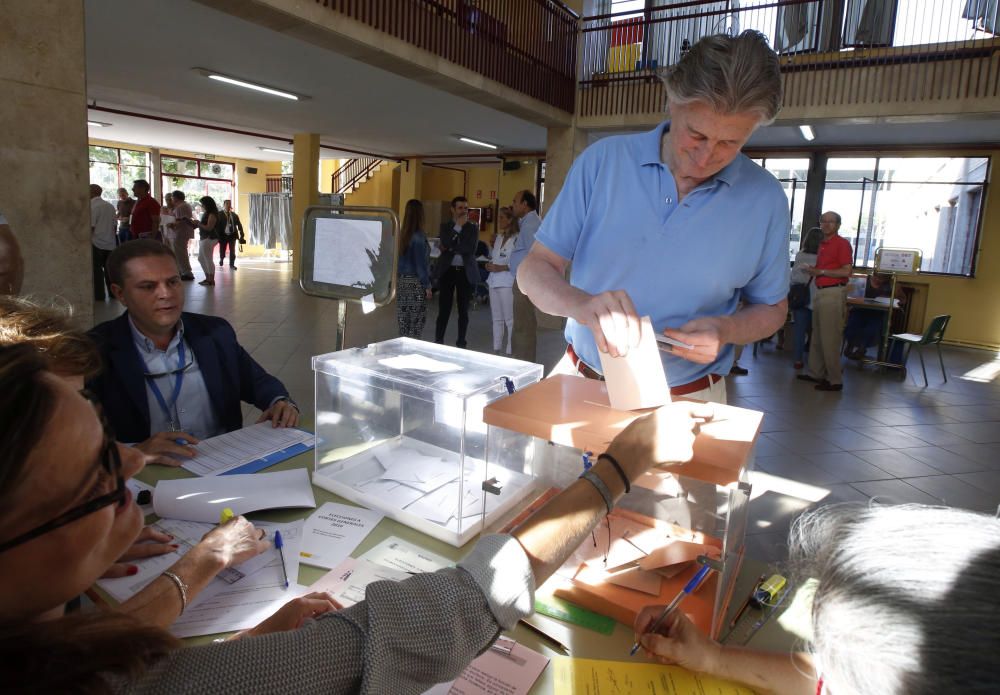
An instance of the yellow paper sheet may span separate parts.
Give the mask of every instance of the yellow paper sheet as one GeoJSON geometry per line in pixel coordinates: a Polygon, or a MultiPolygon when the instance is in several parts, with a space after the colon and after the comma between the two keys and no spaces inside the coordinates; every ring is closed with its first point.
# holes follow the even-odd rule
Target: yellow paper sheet
{"type": "Polygon", "coordinates": [[[691,672],[679,667],[636,662],[578,659],[556,656],[551,659],[554,670],[555,692],[561,695],[754,695],[754,691],[742,686],[700,674],[691,672]]]}

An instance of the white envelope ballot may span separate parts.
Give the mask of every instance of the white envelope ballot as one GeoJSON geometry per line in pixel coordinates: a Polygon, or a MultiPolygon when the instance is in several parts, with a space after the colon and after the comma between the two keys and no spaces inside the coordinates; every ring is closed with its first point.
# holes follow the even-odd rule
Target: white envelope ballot
{"type": "Polygon", "coordinates": [[[228,506],[236,516],[265,509],[288,508],[314,508],[316,505],[308,473],[305,469],[300,468],[281,472],[212,476],[160,481],[154,489],[153,504],[155,512],[159,517],[218,524],[222,510],[228,506]]]}
{"type": "Polygon", "coordinates": [[[641,318],[641,336],[639,345],[631,348],[624,357],[611,357],[606,353],[599,353],[608,392],[611,407],[617,410],[631,410],[658,407],[670,402],[670,394],[653,327],[649,315],[641,318]]]}

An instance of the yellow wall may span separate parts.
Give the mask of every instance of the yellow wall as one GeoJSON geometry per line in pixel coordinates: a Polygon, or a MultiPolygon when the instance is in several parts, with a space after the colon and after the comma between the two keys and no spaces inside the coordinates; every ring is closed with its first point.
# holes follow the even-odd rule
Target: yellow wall
{"type": "Polygon", "coordinates": [[[399,165],[394,162],[385,162],[378,169],[372,177],[355,191],[345,196],[345,205],[387,207],[398,210],[398,202],[394,197],[399,195],[397,190],[394,196],[393,177],[393,170],[399,165]]]}
{"type": "Polygon", "coordinates": [[[319,184],[319,189],[320,193],[332,193],[332,175],[348,160],[342,159],[322,159],[321,166],[319,184]]]}
{"type": "Polygon", "coordinates": [[[510,206],[515,194],[523,190],[529,190],[533,192],[537,199],[538,193],[536,189],[537,167],[537,160],[516,160],[521,162],[520,169],[512,171],[501,171],[499,199],[502,206],[510,206]]]}
{"type": "MultiPolygon", "coordinates": [[[[488,167],[469,167],[468,172],[468,178],[466,196],[469,201],[469,207],[476,208],[485,208],[495,206],[496,198],[499,194],[500,170],[500,164],[488,167]],[[481,191],[481,197],[475,197],[481,191]]],[[[489,243],[496,228],[494,223],[482,224],[480,228],[480,238],[489,243]]]]}
{"type": "Polygon", "coordinates": [[[421,200],[434,200],[449,201],[456,196],[465,194],[464,185],[464,176],[462,172],[449,169],[443,169],[435,167],[424,166],[421,188],[421,200]]]}

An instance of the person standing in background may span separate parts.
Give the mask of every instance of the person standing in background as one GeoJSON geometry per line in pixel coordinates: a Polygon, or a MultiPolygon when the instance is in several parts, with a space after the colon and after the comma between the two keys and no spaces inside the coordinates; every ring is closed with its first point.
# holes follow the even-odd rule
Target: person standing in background
{"type": "Polygon", "coordinates": [[[451,201],[452,220],[441,225],[439,238],[441,254],[435,267],[435,276],[439,289],[439,312],[436,324],[435,342],[442,345],[454,301],[458,308],[458,328],[457,347],[465,348],[469,318],[468,309],[473,289],[479,283],[479,269],[475,259],[478,236],[478,226],[468,220],[468,200],[463,196],[457,196],[451,201]]]}
{"type": "Polygon", "coordinates": [[[499,209],[497,220],[498,231],[486,270],[490,273],[487,281],[493,324],[493,349],[496,354],[512,355],[512,341],[514,329],[514,316],[513,293],[514,277],[510,267],[510,257],[519,235],[519,225],[511,208],[505,207],[499,209]],[[504,348],[504,334],[506,328],[506,347],[504,348]]]}
{"type": "Polygon", "coordinates": [[[215,286],[215,270],[213,260],[213,250],[215,245],[225,229],[225,218],[220,212],[214,199],[207,195],[199,199],[204,211],[200,222],[197,226],[199,230],[199,262],[206,276],[199,284],[205,286],[215,286]]]}
{"type": "Polygon", "coordinates": [[[107,296],[111,296],[111,288],[105,268],[106,261],[111,252],[116,248],[116,222],[117,212],[115,206],[101,198],[103,190],[101,186],[92,183],[89,188],[91,198],[90,203],[91,221],[92,259],[92,273],[94,297],[95,301],[104,301],[107,296]]]}
{"type": "Polygon", "coordinates": [[[517,270],[521,262],[528,254],[534,242],[535,235],[541,224],[541,219],[537,212],[537,198],[531,191],[523,190],[514,196],[511,209],[518,221],[519,230],[510,257],[510,271],[515,280],[512,290],[513,302],[513,323],[512,354],[517,359],[534,362],[536,358],[537,328],[537,319],[534,306],[525,294],[521,292],[516,281],[517,270]]]}
{"type": "Polygon", "coordinates": [[[223,267],[226,253],[227,246],[229,249],[230,267],[233,271],[237,269],[235,263],[237,243],[245,243],[244,229],[238,215],[232,208],[232,200],[223,200],[223,215],[226,220],[225,230],[219,241],[220,258],[219,267],[223,267]]]}
{"type": "Polygon", "coordinates": [[[127,189],[123,188],[119,188],[117,193],[118,197],[118,201],[116,206],[118,225],[118,231],[117,240],[119,245],[123,244],[131,239],[130,232],[130,218],[136,201],[129,196],[127,189]]]}
{"type": "Polygon", "coordinates": [[[175,203],[172,193],[165,193],[163,196],[164,204],[161,209],[160,226],[161,241],[172,250],[174,246],[175,234],[173,225],[175,221],[175,215],[174,211],[175,203]]]}
{"type": "Polygon", "coordinates": [[[813,227],[806,235],[800,250],[795,257],[790,277],[789,304],[793,319],[793,335],[794,369],[799,370],[804,367],[805,345],[811,331],[812,317],[812,301],[815,294],[815,286],[807,269],[816,264],[817,254],[822,236],[821,229],[813,227]],[[800,296],[796,297],[797,292],[800,296]]]}
{"type": "Polygon", "coordinates": [[[174,202],[174,214],[175,220],[171,225],[174,237],[172,249],[176,257],[182,281],[193,281],[194,277],[191,267],[188,246],[193,237],[195,225],[194,218],[194,213],[190,205],[186,202],[184,191],[176,190],[171,194],[174,202]]]}
{"type": "Polygon", "coordinates": [[[130,233],[132,239],[148,238],[157,239],[159,232],[160,204],[150,195],[150,184],[145,180],[139,179],[134,182],[132,192],[136,197],[136,201],[132,209],[130,221],[130,233]]]}
{"type": "Polygon", "coordinates": [[[421,339],[426,317],[426,304],[432,297],[428,258],[429,254],[429,245],[423,229],[424,221],[423,205],[419,200],[411,199],[406,203],[400,237],[396,314],[401,336],[421,339]]]}

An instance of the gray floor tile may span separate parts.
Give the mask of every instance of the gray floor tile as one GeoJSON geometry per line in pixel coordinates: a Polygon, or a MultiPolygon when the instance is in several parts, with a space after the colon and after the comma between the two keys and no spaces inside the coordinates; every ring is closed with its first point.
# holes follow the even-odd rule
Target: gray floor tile
{"type": "Polygon", "coordinates": [[[957,423],[940,425],[940,428],[948,432],[955,434],[975,443],[993,443],[1000,442],[1000,426],[995,422],[977,422],[975,423],[957,423]]]}
{"type": "Polygon", "coordinates": [[[816,453],[841,450],[839,447],[813,434],[806,432],[772,432],[761,436],[767,438],[788,450],[798,454],[816,453]]]}
{"type": "Polygon", "coordinates": [[[875,466],[893,476],[899,478],[923,476],[938,475],[941,471],[904,453],[904,450],[881,449],[879,450],[854,452],[854,455],[875,466]]]}
{"type": "Polygon", "coordinates": [[[950,506],[960,507],[982,512],[995,512],[1000,501],[1000,496],[973,486],[954,476],[946,475],[929,477],[907,478],[905,482],[931,495],[942,499],[944,503],[950,506]]]}
{"type": "Polygon", "coordinates": [[[786,456],[757,457],[756,464],[759,469],[770,474],[798,482],[819,486],[845,481],[834,473],[824,469],[809,461],[804,456],[791,454],[786,456]]]}
{"type": "Polygon", "coordinates": [[[840,448],[847,451],[858,451],[888,448],[886,444],[849,428],[842,428],[834,430],[826,430],[816,433],[822,438],[834,444],[840,448]]]}
{"type": "Polygon", "coordinates": [[[834,452],[830,453],[805,455],[807,460],[833,475],[837,477],[837,482],[850,483],[858,481],[880,480],[893,477],[893,475],[878,467],[860,458],[849,452],[834,452]]]}
{"type": "Polygon", "coordinates": [[[886,448],[900,448],[921,446],[924,441],[900,432],[897,427],[882,426],[876,427],[852,428],[856,431],[884,444],[886,448]]]}
{"type": "Polygon", "coordinates": [[[898,432],[919,439],[931,445],[942,447],[951,444],[964,444],[969,442],[969,440],[951,432],[946,431],[941,426],[923,424],[919,425],[899,426],[895,428],[898,432]]]}
{"type": "Polygon", "coordinates": [[[871,498],[875,498],[879,503],[890,504],[915,503],[933,505],[938,505],[942,504],[941,500],[899,479],[852,483],[852,486],[865,495],[871,498]]]}
{"type": "Polygon", "coordinates": [[[918,447],[900,450],[905,454],[934,468],[943,473],[952,474],[981,471],[987,468],[984,464],[949,450],[937,447],[918,447]]]}

